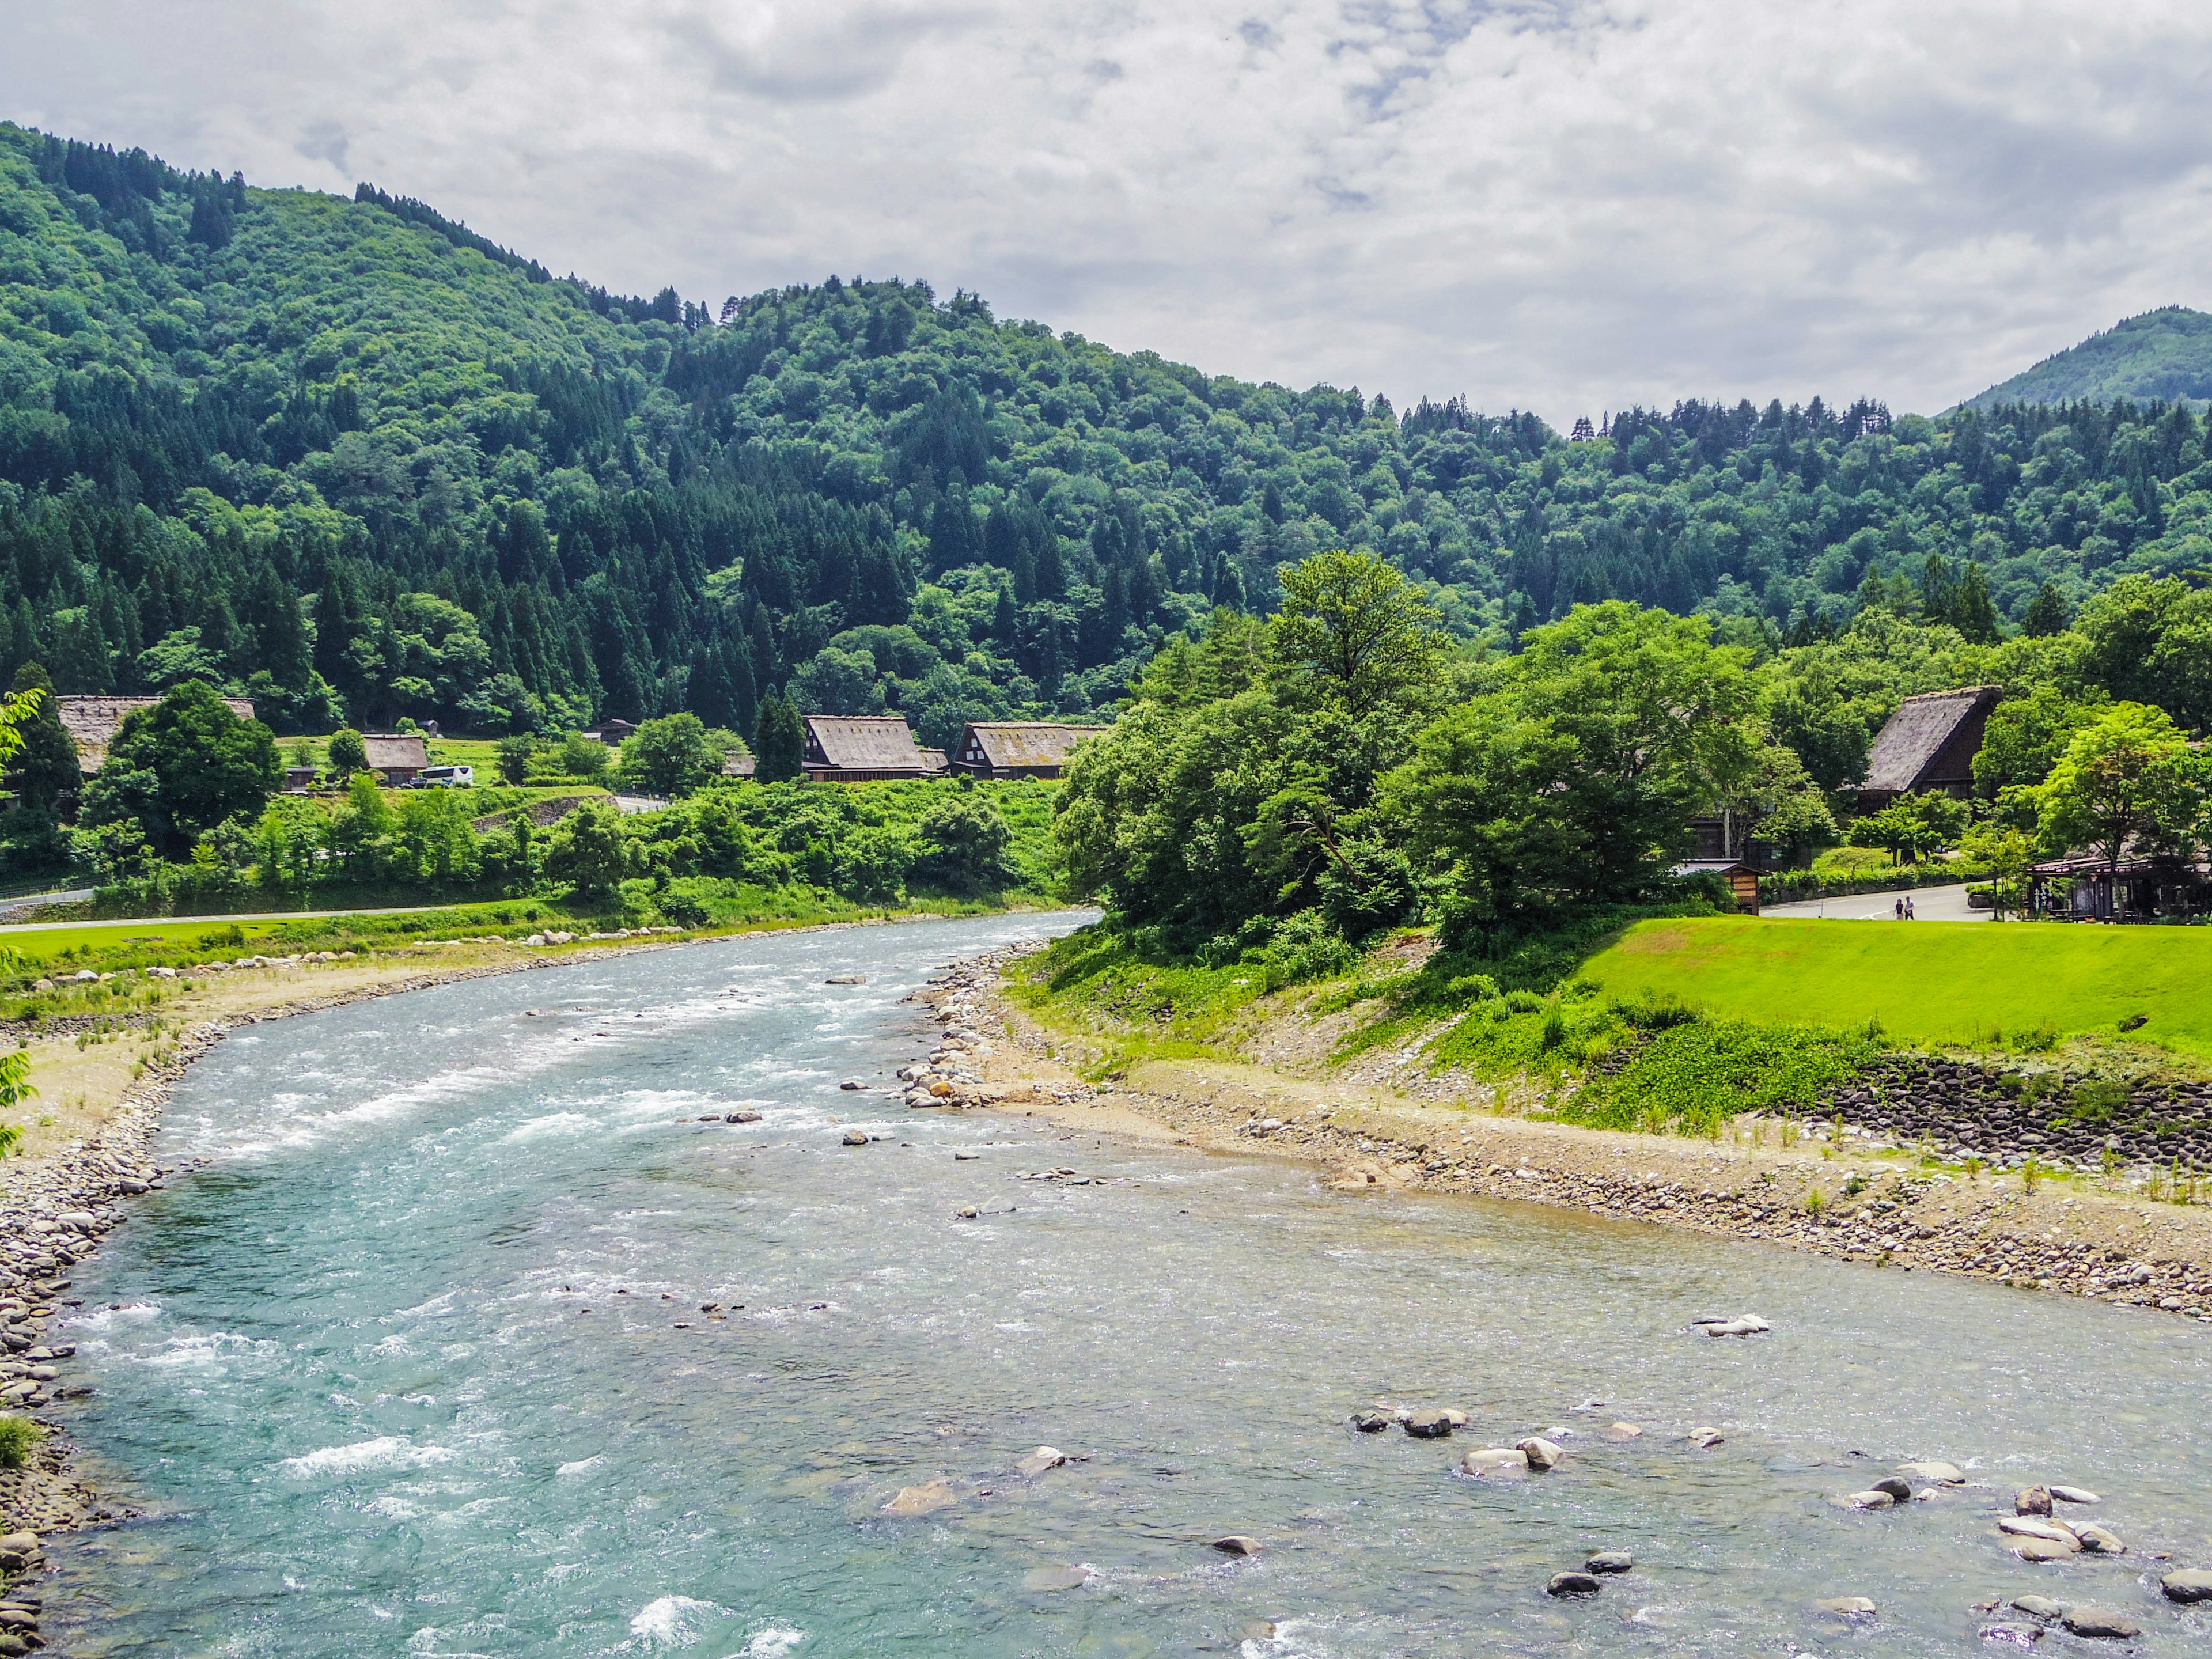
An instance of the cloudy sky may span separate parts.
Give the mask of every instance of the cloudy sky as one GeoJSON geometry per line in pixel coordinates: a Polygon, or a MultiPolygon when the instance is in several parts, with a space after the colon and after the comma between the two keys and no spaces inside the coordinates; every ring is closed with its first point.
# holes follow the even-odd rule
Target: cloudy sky
{"type": "Polygon", "coordinates": [[[2212,8],[2149,0],[2101,7],[2029,0],[0,0],[0,117],[276,184],[346,191],[361,178],[423,199],[544,263],[628,292],[675,286],[701,301],[837,274],[919,277],[1128,349],[1149,347],[1217,373],[1535,409],[1552,420],[1681,397],[1884,398],[1897,410],[1936,410],[2125,315],[2169,302],[2212,307],[2212,8]]]}

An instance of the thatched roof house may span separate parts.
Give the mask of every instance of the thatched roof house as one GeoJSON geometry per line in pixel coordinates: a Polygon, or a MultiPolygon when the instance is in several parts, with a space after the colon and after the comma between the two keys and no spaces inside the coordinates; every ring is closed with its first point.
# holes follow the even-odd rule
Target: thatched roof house
{"type": "Polygon", "coordinates": [[[1083,738],[1097,735],[1103,728],[1046,722],[975,722],[966,725],[954,753],[953,766],[959,770],[982,778],[1035,777],[1057,778],[1062,775],[1072,747],[1083,738]]]}
{"type": "Polygon", "coordinates": [[[921,748],[905,719],[897,715],[865,716],[806,716],[804,769],[810,780],[853,781],[900,780],[941,775],[947,770],[944,751],[921,748]]]}
{"type": "MultiPolygon", "coordinates": [[[[55,699],[58,719],[76,746],[81,772],[88,777],[100,771],[106,753],[125,718],[134,711],[155,708],[161,699],[148,696],[64,696],[55,699]]],[[[223,700],[232,713],[248,721],[255,718],[255,707],[249,700],[228,698],[223,700]]]]}
{"type": "Polygon", "coordinates": [[[367,755],[367,769],[379,774],[386,785],[397,785],[409,781],[430,764],[427,738],[418,734],[362,734],[367,755]]]}
{"type": "Polygon", "coordinates": [[[1999,687],[1983,685],[1906,697],[1881,729],[1869,753],[1866,775],[1858,787],[1858,808],[1863,811],[1879,811],[1905,793],[1939,791],[1963,797],[1972,790],[1972,762],[1981,745],[1988,717],[2001,698],[1999,687]]]}

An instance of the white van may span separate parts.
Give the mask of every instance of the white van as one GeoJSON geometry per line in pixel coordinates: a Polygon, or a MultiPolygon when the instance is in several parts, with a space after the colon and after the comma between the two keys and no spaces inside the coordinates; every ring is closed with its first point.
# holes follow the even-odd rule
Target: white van
{"type": "Polygon", "coordinates": [[[426,768],[417,774],[414,781],[416,787],[432,788],[473,787],[473,767],[469,765],[438,765],[426,768]]]}

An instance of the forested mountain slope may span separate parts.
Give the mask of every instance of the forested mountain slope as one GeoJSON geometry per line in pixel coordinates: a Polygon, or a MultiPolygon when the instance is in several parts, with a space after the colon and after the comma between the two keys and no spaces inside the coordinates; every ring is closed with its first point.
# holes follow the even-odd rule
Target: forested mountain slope
{"type": "Polygon", "coordinates": [[[2212,400],[2212,313],[2171,306],[2124,319],[2112,328],[2057,354],[1970,400],[1970,407],[1990,409],[2016,403],[2064,403],[2084,399],[2212,400]]]}
{"type": "Polygon", "coordinates": [[[2186,407],[2014,404],[1928,421],[1879,407],[1687,403],[1563,438],[1534,416],[1249,384],[994,316],[984,300],[910,283],[837,280],[705,306],[613,295],[539,269],[407,200],[263,190],[0,125],[0,674],[38,660],[64,690],[152,690],[196,676],[248,691],[279,727],[414,716],[489,732],[690,708],[746,730],[760,693],[781,685],[817,712],[901,707],[938,744],[965,717],[1097,708],[1118,696],[1160,637],[1225,602],[1267,608],[1279,565],[1328,545],[1371,546],[1418,580],[1455,632],[1498,638],[1606,596],[1745,618],[1738,629],[1808,638],[1879,595],[1984,640],[2044,596],[2039,628],[2126,572],[2175,573],[2212,563],[2203,424],[2186,407]]]}

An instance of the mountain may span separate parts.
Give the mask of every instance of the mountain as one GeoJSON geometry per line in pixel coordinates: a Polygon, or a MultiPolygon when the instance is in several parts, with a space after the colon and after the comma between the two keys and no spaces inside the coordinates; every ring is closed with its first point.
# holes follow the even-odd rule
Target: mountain
{"type": "Polygon", "coordinates": [[[1971,399],[1966,406],[1984,409],[2020,403],[2057,404],[2083,400],[2212,400],[2212,313],[2171,306],[2135,316],[2049,358],[1971,399]]]}
{"type": "Polygon", "coordinates": [[[940,746],[965,719],[1106,707],[1162,638],[1226,603],[1267,609],[1279,565],[1323,546],[1373,547],[1418,579],[1456,634],[1498,639],[1601,597],[1716,614],[1746,640],[1809,636],[1878,593],[1974,632],[2094,593],[2125,572],[2175,573],[2212,563],[2212,479],[2197,415],[2119,402],[2016,403],[1928,420],[1881,407],[1687,401],[1555,433],[1532,415],[1241,381],[994,314],[985,299],[911,283],[831,279],[720,303],[616,295],[541,267],[407,198],[274,191],[0,123],[0,676],[39,661],[64,691],[145,691],[196,677],[251,695],[280,730],[416,717],[488,732],[693,708],[714,724],[748,730],[760,695],[781,687],[817,713],[899,708],[940,746]]]}

